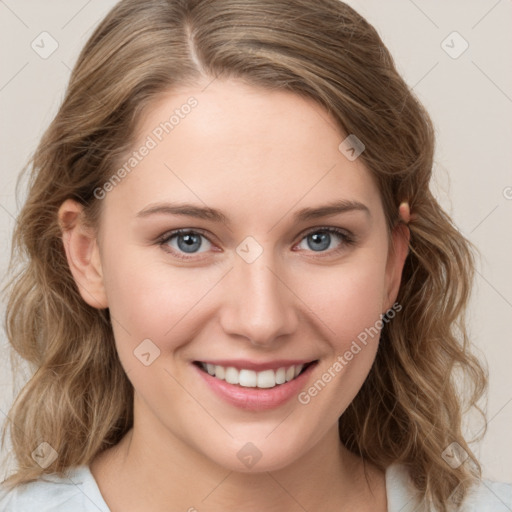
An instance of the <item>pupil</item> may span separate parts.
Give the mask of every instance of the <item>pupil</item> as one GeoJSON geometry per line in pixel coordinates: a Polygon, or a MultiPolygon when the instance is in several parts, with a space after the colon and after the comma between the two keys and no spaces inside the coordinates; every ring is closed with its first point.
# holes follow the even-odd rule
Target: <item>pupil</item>
{"type": "Polygon", "coordinates": [[[178,245],[180,249],[185,252],[193,252],[201,247],[201,240],[199,235],[193,234],[187,234],[183,235],[178,235],[178,245]]]}
{"type": "Polygon", "coordinates": [[[308,245],[310,249],[317,250],[324,250],[329,247],[330,243],[330,233],[314,233],[308,237],[308,245]],[[313,240],[314,242],[312,245],[309,240],[313,240]]]}

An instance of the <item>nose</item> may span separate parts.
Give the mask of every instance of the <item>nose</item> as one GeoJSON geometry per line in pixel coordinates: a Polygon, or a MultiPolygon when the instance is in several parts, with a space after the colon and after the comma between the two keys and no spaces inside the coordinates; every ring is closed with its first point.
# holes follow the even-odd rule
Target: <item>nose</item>
{"type": "Polygon", "coordinates": [[[237,256],[233,270],[228,273],[222,310],[220,316],[221,326],[226,333],[233,336],[240,336],[250,340],[252,344],[260,346],[274,346],[277,338],[292,334],[296,330],[298,323],[298,317],[294,302],[294,294],[287,286],[285,276],[276,267],[265,252],[254,262],[248,263],[237,256]]]}

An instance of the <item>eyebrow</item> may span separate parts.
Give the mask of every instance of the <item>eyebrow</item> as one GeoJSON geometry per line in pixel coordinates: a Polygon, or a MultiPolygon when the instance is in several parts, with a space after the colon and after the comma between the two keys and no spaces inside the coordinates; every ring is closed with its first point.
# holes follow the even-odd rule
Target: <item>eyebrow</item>
{"type": "MultiPolygon", "coordinates": [[[[154,214],[177,215],[192,217],[224,223],[229,225],[229,220],[227,216],[219,210],[214,208],[198,206],[190,203],[159,203],[149,206],[140,211],[136,215],[137,218],[144,218],[154,214]]],[[[361,202],[350,200],[339,200],[322,206],[305,208],[294,213],[293,218],[293,222],[297,223],[329,216],[356,211],[361,211],[371,218],[371,213],[368,207],[361,202]]]]}

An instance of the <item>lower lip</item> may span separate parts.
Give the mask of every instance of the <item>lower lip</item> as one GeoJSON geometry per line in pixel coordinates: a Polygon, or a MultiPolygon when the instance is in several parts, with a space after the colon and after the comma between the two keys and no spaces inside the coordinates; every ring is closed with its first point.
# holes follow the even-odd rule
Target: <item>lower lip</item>
{"type": "Polygon", "coordinates": [[[305,384],[310,374],[317,363],[312,363],[306,370],[293,380],[269,389],[249,387],[243,387],[238,385],[230,384],[225,381],[212,376],[204,371],[194,364],[192,365],[204,380],[216,394],[232,405],[245,410],[254,411],[266,410],[276,408],[290,400],[293,396],[297,396],[305,384]]]}

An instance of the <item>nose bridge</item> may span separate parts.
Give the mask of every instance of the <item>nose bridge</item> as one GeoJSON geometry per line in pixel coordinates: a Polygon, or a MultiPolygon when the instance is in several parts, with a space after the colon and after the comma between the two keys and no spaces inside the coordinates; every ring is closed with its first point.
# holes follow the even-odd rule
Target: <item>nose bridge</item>
{"type": "MultiPolygon", "coordinates": [[[[280,336],[291,333],[296,328],[297,320],[293,305],[293,296],[282,282],[284,276],[280,276],[270,250],[264,250],[255,259],[245,258],[243,253],[236,256],[234,267],[229,276],[229,287],[227,299],[224,303],[224,310],[221,316],[224,330],[230,334],[243,336],[251,340],[252,344],[265,345],[271,344],[274,339],[280,336]]],[[[249,247],[249,251],[254,251],[254,247],[249,247]]],[[[244,248],[241,243],[239,249],[244,248]]]]}

